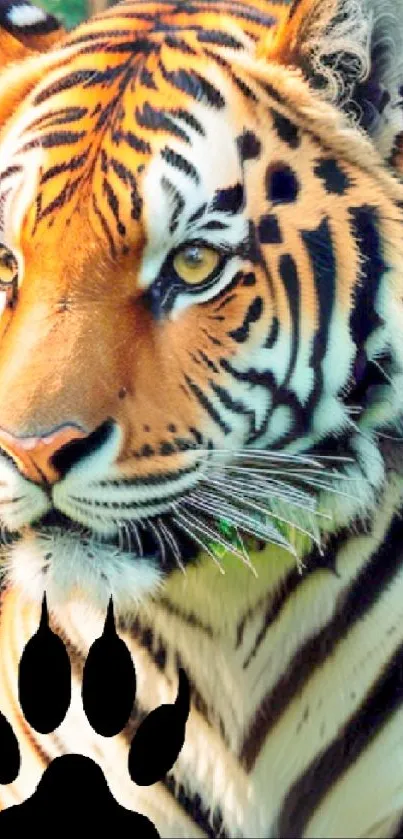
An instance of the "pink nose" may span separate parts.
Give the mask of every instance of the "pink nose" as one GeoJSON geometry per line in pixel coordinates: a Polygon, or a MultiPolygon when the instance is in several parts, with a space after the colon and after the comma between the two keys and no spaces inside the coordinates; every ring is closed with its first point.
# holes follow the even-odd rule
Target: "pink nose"
{"type": "Polygon", "coordinates": [[[36,483],[52,484],[58,481],[61,476],[54,464],[53,459],[67,444],[87,436],[83,431],[73,426],[66,425],[46,436],[19,438],[0,428],[0,449],[6,452],[12,459],[23,476],[36,483]]]}

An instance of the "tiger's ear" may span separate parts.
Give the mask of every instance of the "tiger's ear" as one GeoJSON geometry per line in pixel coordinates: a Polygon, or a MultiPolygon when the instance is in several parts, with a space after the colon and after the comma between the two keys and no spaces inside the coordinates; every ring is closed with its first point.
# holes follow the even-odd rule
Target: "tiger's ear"
{"type": "Polygon", "coordinates": [[[299,68],[314,89],[343,112],[369,135],[385,161],[403,173],[403,0],[294,0],[285,19],[258,47],[258,54],[278,63],[299,68]]]}
{"type": "Polygon", "coordinates": [[[0,0],[0,73],[8,64],[38,53],[46,52],[50,48],[61,38],[64,33],[63,27],[55,17],[29,2],[29,0],[0,0]]]}

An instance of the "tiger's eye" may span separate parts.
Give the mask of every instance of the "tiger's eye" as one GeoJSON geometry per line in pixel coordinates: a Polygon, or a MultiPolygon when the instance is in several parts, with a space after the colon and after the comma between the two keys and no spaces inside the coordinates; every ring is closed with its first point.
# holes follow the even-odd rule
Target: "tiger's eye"
{"type": "Polygon", "coordinates": [[[0,316],[7,306],[13,306],[15,301],[16,295],[18,275],[18,266],[17,261],[13,253],[4,245],[0,245],[0,316]]]}
{"type": "Polygon", "coordinates": [[[3,245],[0,245],[0,286],[10,285],[15,281],[18,270],[17,260],[11,251],[3,245]]]}
{"type": "Polygon", "coordinates": [[[188,245],[176,254],[173,261],[174,268],[178,276],[186,283],[192,285],[196,285],[206,280],[213,273],[220,261],[220,256],[218,252],[211,248],[197,245],[188,245]]]}

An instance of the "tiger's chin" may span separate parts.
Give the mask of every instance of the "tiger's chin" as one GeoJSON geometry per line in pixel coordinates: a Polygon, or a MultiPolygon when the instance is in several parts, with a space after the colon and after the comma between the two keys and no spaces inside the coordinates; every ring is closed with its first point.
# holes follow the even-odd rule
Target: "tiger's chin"
{"type": "Polygon", "coordinates": [[[162,586],[164,575],[156,559],[151,556],[136,557],[112,544],[91,541],[78,532],[55,527],[28,530],[7,549],[7,557],[2,564],[7,582],[18,589],[28,600],[41,602],[45,591],[49,608],[55,609],[72,601],[83,601],[99,610],[105,611],[111,596],[113,597],[115,613],[124,618],[135,614],[140,604],[149,597],[156,594],[162,586]]]}

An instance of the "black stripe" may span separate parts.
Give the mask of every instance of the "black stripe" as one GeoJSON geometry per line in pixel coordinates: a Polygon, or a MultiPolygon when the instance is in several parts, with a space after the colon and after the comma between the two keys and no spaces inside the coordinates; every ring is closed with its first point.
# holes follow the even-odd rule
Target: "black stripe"
{"type": "Polygon", "coordinates": [[[241,42],[225,31],[204,29],[197,33],[197,40],[201,43],[206,43],[237,50],[242,48],[243,46],[241,42]]]}
{"type": "Polygon", "coordinates": [[[107,238],[110,252],[112,259],[116,259],[116,249],[110,229],[108,224],[103,214],[98,205],[95,194],[93,192],[92,197],[92,203],[93,209],[100,222],[102,228],[107,238]]]}
{"type": "Polygon", "coordinates": [[[205,336],[209,339],[214,346],[222,346],[222,342],[217,338],[209,333],[206,329],[202,327],[202,331],[205,336]]]}
{"type": "Polygon", "coordinates": [[[175,231],[178,225],[180,216],[185,208],[185,201],[183,197],[172,182],[167,178],[163,176],[161,179],[161,185],[168,195],[174,206],[171,215],[169,223],[169,230],[171,234],[175,231]]]}
{"type": "MultiPolygon", "coordinates": [[[[133,71],[128,65],[127,61],[115,66],[107,66],[105,70],[92,71],[88,79],[87,79],[81,84],[85,88],[89,88],[106,84],[110,84],[125,73],[127,74],[130,68],[132,73],[133,71]]],[[[94,49],[94,52],[98,53],[98,49],[94,49]]]]}
{"type": "Polygon", "coordinates": [[[195,100],[203,102],[216,109],[222,109],[225,105],[225,101],[221,94],[217,88],[195,71],[186,70],[182,69],[174,71],[168,71],[160,61],[159,66],[164,77],[172,86],[183,92],[195,100]]]}
{"type": "Polygon", "coordinates": [[[143,66],[140,72],[139,77],[139,81],[142,85],[148,89],[155,90],[158,88],[154,80],[152,73],[147,67],[143,66]]]}
{"type": "MultiPolygon", "coordinates": [[[[167,472],[159,472],[155,474],[146,475],[142,477],[132,477],[127,479],[105,480],[97,482],[97,487],[113,487],[118,488],[123,487],[125,488],[135,486],[160,486],[166,482],[170,481],[174,478],[177,478],[191,474],[195,470],[195,466],[191,466],[167,472]]],[[[198,447],[194,443],[193,448],[198,447]]]]}
{"type": "Polygon", "coordinates": [[[181,120],[191,128],[195,130],[199,134],[202,136],[205,136],[205,131],[203,126],[199,120],[195,116],[189,112],[181,108],[175,108],[177,109],[172,109],[169,113],[174,117],[181,120]]]}
{"type": "Polygon", "coordinates": [[[33,104],[37,105],[41,104],[51,97],[58,94],[63,91],[83,85],[87,81],[94,75],[94,69],[84,69],[80,70],[77,70],[68,74],[49,85],[37,94],[33,100],[33,104]]]}
{"type": "Polygon", "coordinates": [[[56,131],[43,135],[36,139],[28,142],[22,147],[21,151],[28,151],[33,148],[37,148],[39,144],[42,148],[50,148],[75,144],[84,138],[87,132],[82,131],[78,132],[68,131],[56,131]]]}
{"type": "Polygon", "coordinates": [[[121,221],[119,213],[119,202],[115,192],[110,184],[106,178],[104,178],[102,186],[104,194],[106,195],[108,205],[115,219],[119,235],[124,236],[126,232],[126,228],[121,221]]]}
{"type": "Polygon", "coordinates": [[[218,425],[225,435],[229,434],[232,429],[221,417],[208,398],[195,382],[193,382],[185,373],[184,377],[188,386],[196,397],[198,401],[203,408],[209,415],[214,422],[218,425]]]}
{"type": "Polygon", "coordinates": [[[147,154],[151,153],[151,147],[149,143],[142,138],[137,136],[131,131],[124,131],[117,129],[112,132],[112,141],[115,145],[119,145],[121,141],[126,142],[130,148],[137,152],[147,154]]]}
{"type": "Polygon", "coordinates": [[[277,341],[279,336],[280,330],[280,324],[278,316],[274,314],[264,345],[265,348],[272,348],[277,341]]]}
{"type": "Polygon", "coordinates": [[[70,123],[82,119],[88,112],[88,108],[75,106],[71,106],[52,110],[32,121],[29,125],[30,130],[39,128],[44,126],[47,128],[57,125],[62,125],[66,123],[70,123]]]}
{"type": "Polygon", "coordinates": [[[283,105],[287,105],[285,97],[271,84],[263,81],[259,79],[255,79],[256,83],[262,91],[267,94],[270,98],[283,105]]]}
{"type": "Polygon", "coordinates": [[[192,179],[198,184],[200,181],[200,176],[195,166],[179,153],[166,145],[160,152],[161,157],[170,165],[192,179]]]}
{"type": "Polygon", "coordinates": [[[151,41],[151,40],[139,38],[135,39],[131,33],[129,33],[129,38],[126,42],[122,41],[115,43],[110,43],[109,39],[102,44],[93,44],[79,51],[78,55],[102,52],[111,54],[127,53],[133,56],[139,53],[142,55],[146,56],[159,51],[159,46],[151,41]]]}
{"type": "MultiPolygon", "coordinates": [[[[187,670],[179,653],[175,648],[166,646],[160,635],[155,635],[152,627],[143,624],[138,617],[128,624],[123,618],[119,623],[119,629],[125,632],[146,651],[149,659],[165,677],[170,684],[171,680],[167,675],[165,669],[168,658],[174,663],[177,673],[182,669],[187,670]]],[[[215,728],[221,735],[224,742],[228,745],[228,740],[226,735],[224,721],[213,708],[209,706],[187,672],[192,706],[208,725],[215,728]]],[[[138,725],[137,718],[131,722],[138,725]]],[[[136,699],[137,708],[139,709],[138,703],[136,699]]]]}
{"type": "Polygon", "coordinates": [[[204,351],[200,350],[199,351],[199,355],[200,357],[204,362],[207,367],[214,372],[218,374],[219,370],[215,363],[210,359],[204,351]]]}
{"type": "Polygon", "coordinates": [[[110,122],[116,112],[119,101],[119,93],[116,96],[110,99],[105,107],[101,108],[98,112],[98,119],[93,125],[92,131],[96,133],[104,130],[105,126],[110,122]]]}
{"type": "Polygon", "coordinates": [[[227,389],[217,384],[213,380],[209,379],[209,385],[225,409],[232,411],[236,415],[251,415],[254,420],[255,413],[241,402],[241,401],[232,397],[227,389]]]}
{"type": "Polygon", "coordinates": [[[180,38],[176,36],[171,35],[167,35],[164,42],[169,48],[174,49],[180,50],[182,54],[187,55],[197,55],[195,49],[188,44],[184,38],[180,38]]]}
{"type": "Polygon", "coordinates": [[[154,631],[150,626],[142,626],[140,619],[136,616],[129,624],[125,618],[120,618],[118,625],[119,630],[128,634],[132,640],[135,640],[143,649],[147,650],[148,656],[160,672],[165,673],[165,669],[168,653],[168,649],[166,645],[159,634],[155,636],[154,631]]]}
{"type": "MultiPolygon", "coordinates": [[[[142,57],[158,52],[159,46],[149,39],[134,39],[132,35],[128,41],[116,41],[111,43],[108,38],[108,33],[104,32],[102,37],[95,42],[84,44],[76,50],[76,57],[94,55],[102,52],[108,54],[126,54],[128,57],[125,64],[121,64],[118,68],[108,67],[107,72],[109,78],[116,78],[115,68],[118,74],[132,61],[133,56],[140,55],[142,57]]],[[[94,83],[98,85],[100,76],[105,79],[104,70],[100,74],[97,70],[94,74],[95,78],[94,83]]],[[[91,85],[93,80],[89,80],[91,85]]],[[[87,82],[83,84],[86,86],[87,82]]]]}
{"type": "Polygon", "coordinates": [[[114,158],[110,158],[109,163],[113,171],[116,175],[125,185],[129,184],[131,192],[131,216],[133,220],[138,220],[140,216],[142,207],[142,199],[139,193],[136,180],[132,172],[125,167],[122,163],[114,158]]]}
{"type": "Polygon", "coordinates": [[[205,50],[206,55],[217,63],[220,67],[224,69],[226,73],[238,89],[246,99],[258,102],[258,97],[248,84],[238,75],[234,71],[231,65],[231,63],[221,56],[208,49],[205,50]]]}
{"type": "Polygon", "coordinates": [[[190,216],[188,222],[188,226],[189,226],[200,219],[205,213],[207,208],[207,204],[205,203],[201,205],[200,205],[196,211],[190,216]]]}
{"type": "MultiPolygon", "coordinates": [[[[182,668],[187,674],[189,684],[191,703],[194,708],[207,724],[211,728],[213,728],[216,734],[220,734],[225,745],[229,748],[229,740],[226,732],[224,720],[218,713],[214,706],[209,706],[207,702],[188,674],[187,669],[184,665],[181,655],[176,650],[175,657],[175,662],[177,673],[182,668]]],[[[229,711],[234,709],[227,708],[226,719],[228,719],[229,711]]]]}
{"type": "Polygon", "coordinates": [[[93,41],[104,40],[107,33],[108,38],[129,38],[132,33],[129,29],[110,29],[109,31],[101,30],[97,32],[88,32],[77,37],[70,37],[68,41],[68,46],[77,45],[93,41]]]}
{"type": "Polygon", "coordinates": [[[167,113],[153,107],[146,101],[142,108],[136,108],[135,113],[136,122],[141,126],[155,131],[162,130],[182,139],[186,143],[190,144],[190,139],[187,133],[170,118],[167,113]]]}
{"type": "Polygon", "coordinates": [[[214,310],[215,312],[219,312],[232,302],[233,300],[237,298],[237,294],[229,294],[214,310]]]}
{"type": "Polygon", "coordinates": [[[204,224],[199,227],[199,230],[214,230],[212,231],[221,230],[227,230],[230,226],[230,225],[218,220],[210,220],[204,224]]]}
{"type": "Polygon", "coordinates": [[[87,149],[86,151],[79,155],[73,157],[63,163],[51,167],[43,173],[40,183],[43,184],[62,173],[67,172],[71,172],[76,170],[83,166],[86,163],[91,149],[87,149]]]}
{"type": "Polygon", "coordinates": [[[76,192],[82,181],[82,175],[79,175],[75,180],[67,182],[63,188],[51,202],[42,209],[42,206],[37,215],[36,224],[44,218],[48,216],[56,210],[60,210],[65,204],[69,202],[76,192]]]}
{"type": "Polygon", "coordinates": [[[23,167],[20,165],[12,165],[7,168],[0,173],[0,183],[10,177],[23,171],[23,167]]]}
{"type": "Polygon", "coordinates": [[[313,410],[317,404],[323,389],[323,381],[322,362],[328,348],[329,332],[336,294],[336,264],[333,241],[328,221],[325,217],[316,229],[309,231],[301,230],[301,236],[307,250],[311,262],[318,305],[318,327],[313,342],[310,364],[315,372],[313,389],[307,402],[306,410],[307,416],[312,416],[313,410]]]}
{"type": "Polygon", "coordinates": [[[182,784],[178,784],[175,780],[174,776],[167,775],[162,783],[175,799],[178,804],[187,815],[198,827],[204,831],[208,839],[227,839],[228,835],[223,828],[223,816],[220,808],[216,808],[212,816],[211,814],[210,807],[204,803],[198,793],[192,795],[187,792],[182,784]]]}
{"type": "MultiPolygon", "coordinates": [[[[102,510],[108,510],[115,509],[118,516],[120,510],[130,511],[131,510],[136,511],[143,510],[146,512],[151,505],[170,504],[175,501],[183,499],[184,491],[180,489],[161,496],[153,496],[146,501],[138,502],[133,501],[129,502],[103,502],[96,500],[89,501],[83,497],[70,495],[75,501],[86,507],[86,509],[91,511],[91,515],[98,520],[102,519],[102,510]],[[96,514],[94,510],[98,511],[96,514]]],[[[195,471],[194,469],[189,471],[195,471]]]]}
{"type": "Polygon", "coordinates": [[[238,343],[244,343],[249,338],[250,326],[261,318],[264,309],[264,305],[262,297],[258,296],[253,299],[246,312],[243,322],[240,327],[229,332],[228,336],[238,343]]]}
{"type": "Polygon", "coordinates": [[[278,820],[278,835],[285,839],[303,836],[306,827],[328,792],[355,763],[388,723],[393,715],[403,705],[403,643],[386,664],[382,674],[371,688],[361,706],[349,719],[342,730],[325,751],[316,757],[298,780],[293,785],[284,801],[278,820]]]}
{"type": "Polygon", "coordinates": [[[287,144],[290,148],[295,149],[299,147],[300,143],[300,137],[299,130],[296,124],[291,122],[289,118],[272,108],[271,111],[272,114],[274,127],[280,139],[287,144]]]}
{"type": "Polygon", "coordinates": [[[295,261],[291,254],[283,254],[279,260],[279,274],[285,288],[287,294],[292,324],[292,333],[290,358],[285,378],[283,383],[283,387],[287,387],[295,367],[299,347],[300,337],[300,295],[298,275],[295,261]]]}
{"type": "Polygon", "coordinates": [[[255,368],[251,367],[246,370],[242,371],[237,370],[226,358],[220,358],[219,361],[221,367],[234,378],[234,380],[248,383],[250,385],[256,385],[264,388],[271,394],[277,389],[275,377],[272,372],[268,370],[263,372],[259,371],[255,368]]]}
{"type": "MultiPolygon", "coordinates": [[[[331,573],[336,573],[336,561],[338,553],[351,534],[351,529],[346,528],[332,535],[327,543],[325,553],[317,545],[304,559],[304,571],[302,575],[298,567],[293,568],[281,582],[277,591],[269,593],[268,606],[263,617],[261,628],[256,636],[254,644],[243,664],[243,668],[247,669],[260,647],[266,636],[268,631],[280,614],[287,602],[299,587],[303,585],[313,572],[327,570],[331,573]]],[[[240,623],[237,630],[237,647],[241,644],[243,636],[246,620],[254,617],[257,609],[253,609],[240,623]]],[[[355,526],[363,531],[363,523],[357,522],[355,526]]],[[[259,603],[257,608],[259,612],[263,604],[259,603]]]]}
{"type": "Polygon", "coordinates": [[[361,207],[350,209],[351,223],[351,229],[361,257],[360,276],[356,286],[354,305],[350,320],[350,325],[353,339],[357,346],[362,346],[370,335],[383,321],[375,309],[375,305],[380,284],[386,268],[382,253],[382,245],[378,227],[378,220],[376,210],[369,206],[365,205],[361,207]]]}
{"type": "MultiPolygon", "coordinates": [[[[364,618],[373,607],[393,580],[403,561],[402,550],[403,529],[401,517],[396,514],[379,547],[365,564],[338,606],[333,617],[326,626],[305,640],[293,656],[285,673],[281,676],[276,684],[265,696],[257,709],[243,742],[240,752],[240,758],[247,771],[251,771],[271,730],[306,683],[334,651],[336,647],[348,634],[356,623],[364,618]]],[[[352,537],[351,542],[356,544],[357,538],[352,537]]]]}
{"type": "Polygon", "coordinates": [[[154,495],[146,501],[109,501],[105,503],[102,501],[90,501],[77,495],[71,495],[72,498],[87,509],[93,518],[99,520],[103,519],[102,511],[114,509],[119,516],[119,510],[130,510],[137,511],[142,510],[146,513],[148,508],[154,504],[169,504],[183,498],[183,489],[161,495],[154,495]],[[93,510],[98,510],[97,514],[93,510]]]}
{"type": "Polygon", "coordinates": [[[213,212],[225,213],[231,215],[237,214],[244,208],[245,196],[243,186],[239,181],[232,186],[227,187],[216,190],[212,199],[209,205],[209,209],[213,212]]]}
{"type": "Polygon", "coordinates": [[[209,624],[203,623],[193,612],[186,612],[180,607],[169,600],[164,596],[160,596],[158,599],[158,607],[163,609],[169,614],[179,618],[182,623],[195,628],[212,638],[215,636],[212,628],[209,624]]]}
{"type": "MultiPolygon", "coordinates": [[[[273,374],[269,371],[261,372],[256,370],[256,368],[249,368],[245,371],[238,371],[226,358],[220,358],[219,361],[221,367],[237,381],[245,382],[252,386],[256,386],[264,388],[271,396],[277,392],[277,385],[273,374]]],[[[266,432],[267,428],[268,418],[270,414],[270,406],[269,406],[259,427],[256,426],[256,416],[255,412],[249,411],[250,426],[246,442],[247,446],[254,442],[266,432]]]]}

